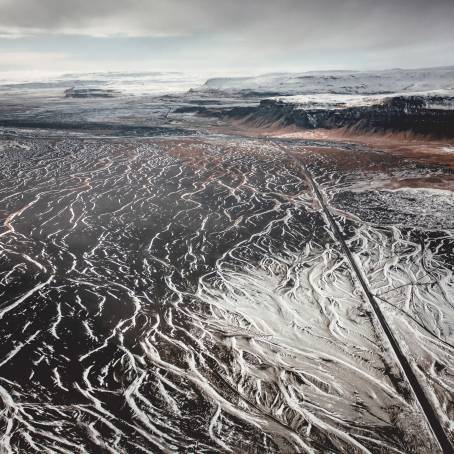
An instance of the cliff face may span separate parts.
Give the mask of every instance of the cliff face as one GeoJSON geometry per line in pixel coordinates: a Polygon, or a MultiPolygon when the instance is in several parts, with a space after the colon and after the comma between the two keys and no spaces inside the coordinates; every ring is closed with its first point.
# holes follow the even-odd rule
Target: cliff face
{"type": "MultiPolygon", "coordinates": [[[[329,107],[325,108],[304,108],[300,105],[291,103],[278,99],[263,99],[257,107],[252,107],[231,109],[223,113],[226,117],[235,118],[243,118],[258,126],[277,125],[286,126],[293,125],[306,129],[347,127],[360,131],[382,132],[387,131],[405,131],[437,137],[454,137],[454,111],[443,106],[450,100],[442,99],[433,100],[417,96],[410,97],[396,96],[376,105],[338,108],[329,107]],[[435,103],[437,107],[431,107],[435,103]]],[[[218,117],[222,112],[217,112],[218,117]]]]}

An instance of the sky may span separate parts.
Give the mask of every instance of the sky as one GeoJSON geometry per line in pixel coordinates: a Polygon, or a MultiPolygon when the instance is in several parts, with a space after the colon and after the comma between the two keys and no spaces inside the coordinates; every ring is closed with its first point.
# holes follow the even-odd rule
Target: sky
{"type": "Polygon", "coordinates": [[[382,69],[398,67],[409,68],[454,65],[454,0],[0,0],[0,72],[22,72],[163,71],[201,72],[213,74],[255,74],[267,72],[337,69],[382,69]]]}

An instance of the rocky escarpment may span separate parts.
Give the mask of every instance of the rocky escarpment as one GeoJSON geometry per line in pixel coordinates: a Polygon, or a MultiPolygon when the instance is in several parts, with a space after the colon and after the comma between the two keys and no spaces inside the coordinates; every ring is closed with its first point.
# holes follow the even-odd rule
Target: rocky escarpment
{"type": "Polygon", "coordinates": [[[263,99],[257,107],[239,107],[223,111],[219,109],[208,110],[199,107],[198,113],[237,119],[243,119],[258,127],[275,126],[295,126],[306,129],[327,128],[350,128],[357,131],[380,132],[390,131],[397,132],[406,131],[440,138],[445,137],[454,137],[454,109],[449,106],[453,104],[454,98],[430,98],[418,96],[395,96],[373,105],[345,107],[329,106],[325,108],[318,108],[305,107],[300,104],[287,102],[282,99],[263,99]]]}

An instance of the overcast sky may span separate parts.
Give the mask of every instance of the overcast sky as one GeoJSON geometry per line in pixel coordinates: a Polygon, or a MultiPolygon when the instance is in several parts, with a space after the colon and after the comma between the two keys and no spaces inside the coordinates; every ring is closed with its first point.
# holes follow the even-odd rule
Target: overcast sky
{"type": "Polygon", "coordinates": [[[454,0],[0,0],[0,71],[36,70],[41,71],[170,70],[221,73],[255,73],[267,71],[299,71],[319,69],[419,67],[454,65],[454,0]]]}

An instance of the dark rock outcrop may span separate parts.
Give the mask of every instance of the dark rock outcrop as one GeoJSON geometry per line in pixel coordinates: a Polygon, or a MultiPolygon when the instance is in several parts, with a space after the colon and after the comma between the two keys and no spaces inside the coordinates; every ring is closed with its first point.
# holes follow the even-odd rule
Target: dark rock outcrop
{"type": "Polygon", "coordinates": [[[285,126],[294,125],[301,128],[308,129],[325,128],[329,129],[338,128],[351,128],[360,132],[400,132],[405,131],[439,138],[446,137],[454,137],[454,110],[444,107],[454,102],[453,98],[431,98],[415,96],[397,96],[388,99],[379,104],[367,106],[323,109],[305,108],[298,104],[294,104],[275,99],[265,99],[256,107],[234,108],[222,112],[218,111],[210,112],[199,108],[199,112],[206,115],[221,116],[229,118],[244,119],[258,126],[276,125],[285,126]]]}
{"type": "Polygon", "coordinates": [[[109,89],[87,88],[73,88],[67,89],[64,93],[66,98],[111,98],[121,94],[117,91],[109,89]]]}

